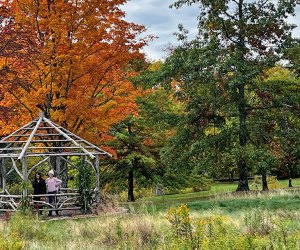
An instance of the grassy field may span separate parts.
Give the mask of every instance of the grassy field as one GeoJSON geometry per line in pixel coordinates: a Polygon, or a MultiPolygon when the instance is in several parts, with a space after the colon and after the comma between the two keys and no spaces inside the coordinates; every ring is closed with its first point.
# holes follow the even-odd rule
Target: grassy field
{"type": "MultiPolygon", "coordinates": [[[[300,211],[300,191],[296,189],[284,189],[267,192],[253,191],[249,193],[235,193],[236,183],[219,183],[214,185],[210,191],[185,194],[167,195],[160,197],[148,197],[140,200],[135,203],[120,203],[128,208],[128,212],[119,214],[110,209],[93,218],[44,221],[31,215],[26,216],[19,214],[14,214],[9,222],[0,222],[0,250],[35,249],[43,250],[58,249],[82,249],[86,250],[103,249],[184,249],[227,249],[300,249],[300,211]]],[[[300,183],[297,179],[293,184],[300,183]]]]}
{"type": "Polygon", "coordinates": [[[268,193],[260,192],[252,181],[249,184],[252,191],[248,194],[238,194],[234,192],[237,187],[237,183],[215,183],[211,188],[211,190],[191,193],[159,196],[155,197],[148,197],[138,200],[134,203],[121,203],[121,205],[131,209],[140,211],[144,210],[153,211],[165,211],[173,206],[177,206],[180,204],[187,204],[192,211],[215,209],[219,209],[227,211],[234,211],[247,208],[257,208],[284,209],[288,207],[294,210],[300,208],[300,202],[299,198],[300,192],[297,188],[300,184],[300,179],[294,179],[293,184],[295,188],[291,189],[287,189],[288,184],[287,180],[279,180],[277,184],[284,189],[276,190],[271,190],[268,193]]]}

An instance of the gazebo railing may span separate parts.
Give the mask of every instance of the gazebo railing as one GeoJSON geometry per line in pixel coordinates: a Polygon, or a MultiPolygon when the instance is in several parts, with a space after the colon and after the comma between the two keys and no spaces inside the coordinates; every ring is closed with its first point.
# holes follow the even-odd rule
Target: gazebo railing
{"type": "MultiPolygon", "coordinates": [[[[74,192],[72,193],[66,193],[50,194],[32,195],[28,195],[27,198],[29,198],[29,204],[33,209],[33,211],[53,211],[76,210],[80,210],[78,199],[79,197],[79,193],[74,192]],[[54,197],[54,203],[49,203],[49,197],[54,197]]],[[[0,211],[18,211],[21,207],[21,200],[25,197],[22,195],[13,195],[5,193],[0,194],[0,211]]]]}

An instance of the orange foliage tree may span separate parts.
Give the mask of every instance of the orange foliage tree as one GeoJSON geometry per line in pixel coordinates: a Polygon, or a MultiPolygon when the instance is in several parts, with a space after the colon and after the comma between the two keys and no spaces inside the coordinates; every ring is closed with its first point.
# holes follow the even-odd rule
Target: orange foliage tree
{"type": "Polygon", "coordinates": [[[84,0],[0,0],[0,107],[2,114],[9,112],[10,116],[0,116],[0,134],[7,134],[21,125],[38,116],[38,111],[43,111],[47,117],[92,141],[105,140],[106,133],[112,124],[119,121],[135,109],[135,97],[140,93],[128,79],[134,72],[126,67],[132,60],[143,57],[138,50],[147,43],[147,39],[138,39],[139,35],[144,31],[144,27],[124,20],[124,13],[119,7],[127,0],[84,0]]]}

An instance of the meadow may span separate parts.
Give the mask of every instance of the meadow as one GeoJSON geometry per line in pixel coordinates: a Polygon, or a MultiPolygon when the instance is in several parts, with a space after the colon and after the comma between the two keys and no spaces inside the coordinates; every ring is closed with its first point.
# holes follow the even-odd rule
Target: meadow
{"type": "Polygon", "coordinates": [[[194,193],[167,195],[160,197],[146,197],[134,203],[118,203],[109,206],[96,216],[88,218],[74,218],[63,220],[44,220],[31,215],[13,214],[8,222],[0,222],[0,249],[111,249],[300,249],[300,244],[298,240],[300,236],[300,192],[297,188],[289,189],[275,189],[268,192],[259,192],[254,190],[249,193],[234,193],[236,184],[218,183],[213,185],[211,190],[194,193]],[[114,206],[121,206],[127,209],[127,213],[118,213],[114,206]]]}

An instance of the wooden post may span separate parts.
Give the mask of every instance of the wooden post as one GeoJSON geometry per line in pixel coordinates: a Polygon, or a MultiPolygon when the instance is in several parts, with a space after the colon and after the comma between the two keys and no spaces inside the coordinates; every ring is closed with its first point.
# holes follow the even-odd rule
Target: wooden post
{"type": "Polygon", "coordinates": [[[100,199],[100,172],[99,161],[99,157],[100,156],[96,155],[95,159],[94,163],[95,161],[95,166],[96,182],[96,199],[97,205],[99,205],[100,199]]]}
{"type": "Polygon", "coordinates": [[[2,177],[1,175],[2,183],[1,183],[2,185],[2,189],[5,193],[6,185],[6,177],[7,173],[5,164],[5,160],[3,157],[0,162],[1,164],[1,173],[2,177]]]}
{"type": "Polygon", "coordinates": [[[68,176],[68,165],[64,158],[67,156],[59,156],[58,155],[59,159],[57,162],[57,169],[60,170],[56,172],[58,173],[60,178],[63,182],[61,187],[67,188],[68,186],[69,177],[68,176]]]}
{"type": "Polygon", "coordinates": [[[56,163],[55,164],[55,169],[58,176],[60,179],[61,170],[60,166],[61,160],[60,156],[56,156],[55,159],[56,163]]]}
{"type": "Polygon", "coordinates": [[[23,197],[27,197],[28,193],[28,191],[26,185],[28,183],[26,183],[28,179],[27,170],[27,157],[23,157],[21,161],[22,163],[22,176],[23,176],[22,178],[24,183],[23,190],[23,197]]]}

